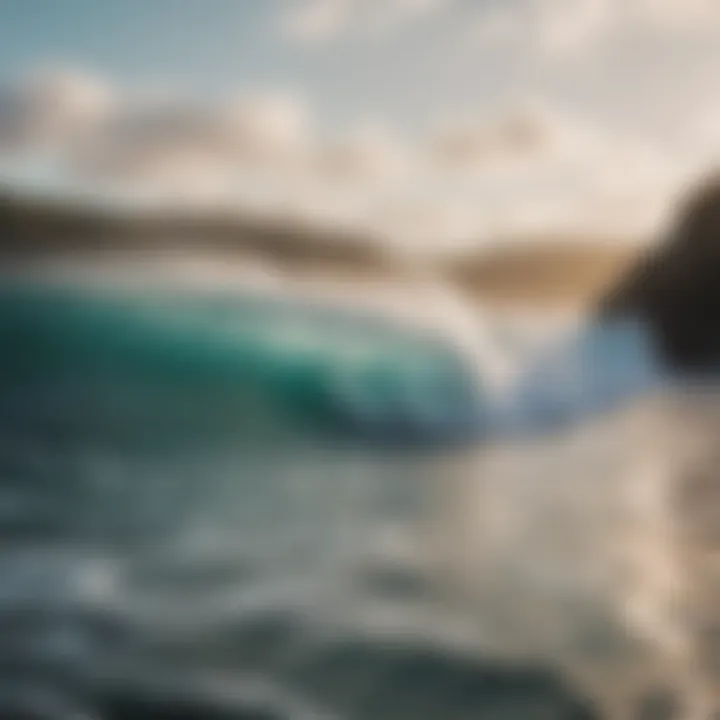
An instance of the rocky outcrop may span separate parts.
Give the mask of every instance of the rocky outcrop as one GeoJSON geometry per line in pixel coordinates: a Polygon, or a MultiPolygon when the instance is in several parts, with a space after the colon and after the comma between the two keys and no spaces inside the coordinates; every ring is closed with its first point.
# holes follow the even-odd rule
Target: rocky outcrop
{"type": "Polygon", "coordinates": [[[640,318],[648,324],[661,356],[671,368],[690,373],[705,372],[720,365],[720,175],[708,180],[691,192],[681,208],[674,226],[664,242],[640,258],[625,276],[604,297],[598,309],[599,317],[606,319],[627,316],[640,318]]]}

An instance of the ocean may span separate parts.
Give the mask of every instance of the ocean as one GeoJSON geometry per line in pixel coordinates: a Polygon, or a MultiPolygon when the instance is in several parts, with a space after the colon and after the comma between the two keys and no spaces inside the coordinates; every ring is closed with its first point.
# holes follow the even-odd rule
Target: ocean
{"type": "Polygon", "coordinates": [[[477,325],[478,343],[496,342],[505,360],[504,375],[441,333],[370,312],[238,290],[87,284],[10,278],[0,288],[0,533],[0,716],[50,718],[192,718],[381,720],[598,718],[599,700],[578,679],[598,655],[626,675],[637,648],[611,610],[619,592],[591,562],[613,533],[604,509],[616,493],[607,462],[632,440],[620,431],[583,433],[583,428],[616,427],[608,417],[654,388],[661,376],[637,326],[550,325],[538,336],[536,324],[477,325]]]}

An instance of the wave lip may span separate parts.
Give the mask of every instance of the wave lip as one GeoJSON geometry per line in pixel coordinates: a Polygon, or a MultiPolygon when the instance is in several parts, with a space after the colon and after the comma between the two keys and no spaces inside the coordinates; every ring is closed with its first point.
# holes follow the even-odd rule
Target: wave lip
{"type": "Polygon", "coordinates": [[[597,416],[638,399],[663,386],[669,380],[655,353],[648,330],[642,323],[632,320],[590,323],[574,331],[532,359],[492,409],[492,416],[488,423],[496,436],[520,434],[527,437],[592,419],[597,416]]]}

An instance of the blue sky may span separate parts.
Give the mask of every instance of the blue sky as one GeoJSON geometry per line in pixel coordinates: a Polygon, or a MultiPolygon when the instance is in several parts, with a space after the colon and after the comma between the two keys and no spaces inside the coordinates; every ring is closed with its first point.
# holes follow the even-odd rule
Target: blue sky
{"type": "Polygon", "coordinates": [[[651,222],[681,182],[714,161],[720,139],[720,5],[714,0],[1,0],[0,5],[0,170],[14,178],[20,168],[54,167],[66,186],[101,180],[118,193],[120,185],[178,191],[253,203],[323,216],[335,211],[334,222],[370,224],[388,234],[481,237],[508,231],[545,228],[593,226],[611,219],[621,233],[651,222]]]}
{"type": "Polygon", "coordinates": [[[247,74],[250,62],[265,61],[259,29],[271,19],[270,5],[262,0],[239,2],[235,0],[152,0],[63,0],[56,2],[45,0],[9,0],[0,4],[0,62],[6,75],[32,69],[39,63],[70,62],[88,65],[126,82],[145,82],[149,76],[195,82],[226,84],[247,74]]]}
{"type": "Polygon", "coordinates": [[[293,0],[4,0],[0,5],[0,71],[5,78],[13,78],[48,64],[89,68],[129,87],[167,86],[199,95],[235,92],[261,87],[290,88],[309,97],[319,106],[323,119],[335,124],[349,121],[359,115],[387,115],[410,127],[422,118],[437,115],[439,106],[482,106],[506,89],[514,72],[506,64],[500,73],[492,57],[478,63],[472,58],[452,58],[453,37],[442,30],[453,18],[431,18],[416,24],[411,34],[399,30],[369,42],[345,41],[324,45],[293,42],[283,31],[283,15],[292,12],[293,0]]]}

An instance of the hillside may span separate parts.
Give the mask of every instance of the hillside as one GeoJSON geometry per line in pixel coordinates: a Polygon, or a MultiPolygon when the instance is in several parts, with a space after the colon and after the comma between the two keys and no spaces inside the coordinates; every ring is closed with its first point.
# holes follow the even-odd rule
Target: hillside
{"type": "MultiPolygon", "coordinates": [[[[397,258],[363,235],[304,226],[288,219],[265,220],[242,218],[232,214],[125,211],[24,197],[7,191],[0,193],[0,260],[4,265],[16,261],[34,261],[41,258],[62,258],[119,252],[124,255],[184,249],[211,251],[224,257],[227,265],[260,260],[289,278],[304,280],[326,279],[338,284],[402,281],[397,258]]],[[[439,271],[477,300],[513,304],[586,305],[607,289],[631,263],[636,253],[628,247],[596,241],[547,238],[524,243],[514,240],[507,248],[499,247],[437,261],[439,271]]]]}
{"type": "Polygon", "coordinates": [[[461,257],[450,264],[449,273],[476,298],[503,303],[531,304],[535,303],[584,305],[592,302],[609,288],[636,258],[638,252],[633,246],[586,239],[581,240],[546,238],[524,243],[513,242],[508,248],[498,248],[474,257],[461,257]]]}
{"type": "Polygon", "coordinates": [[[271,260],[280,266],[350,267],[363,271],[382,267],[385,263],[382,252],[363,237],[341,232],[329,232],[301,226],[296,222],[279,218],[271,221],[243,218],[231,213],[176,212],[141,210],[127,211],[88,206],[55,200],[31,199],[7,192],[0,193],[0,258],[5,260],[120,251],[126,252],[200,247],[227,254],[228,258],[257,255],[271,260]]]}

